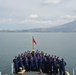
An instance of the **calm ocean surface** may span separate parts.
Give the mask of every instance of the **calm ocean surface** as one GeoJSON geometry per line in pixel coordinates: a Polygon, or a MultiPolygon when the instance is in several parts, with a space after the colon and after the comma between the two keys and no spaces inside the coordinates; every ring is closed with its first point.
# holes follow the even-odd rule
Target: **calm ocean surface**
{"type": "Polygon", "coordinates": [[[35,49],[37,50],[37,49],[41,51],[44,51],[45,53],[47,52],[48,54],[60,56],[58,57],[62,58],[62,56],[65,60],[67,64],[66,68],[71,74],[72,75],[72,70],[74,67],[76,73],[76,33],[0,33],[0,70],[2,73],[2,75],[6,74],[7,73],[9,75],[11,74],[11,64],[14,57],[15,56],[19,54],[20,53],[22,53],[28,50],[32,51],[31,50],[32,46],[32,37],[33,35],[37,43],[37,45],[35,45],[35,49]]]}

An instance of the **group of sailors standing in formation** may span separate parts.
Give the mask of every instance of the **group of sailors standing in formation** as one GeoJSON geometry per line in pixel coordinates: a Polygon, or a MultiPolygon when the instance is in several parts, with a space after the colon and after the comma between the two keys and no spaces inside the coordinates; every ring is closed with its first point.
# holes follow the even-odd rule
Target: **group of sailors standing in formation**
{"type": "Polygon", "coordinates": [[[29,52],[31,51],[28,51],[23,54],[24,53],[17,55],[19,56],[15,56],[14,60],[13,58],[14,65],[15,73],[17,73],[21,70],[18,68],[22,67],[23,70],[24,68],[27,72],[30,71],[39,71],[41,69],[43,73],[51,73],[52,74],[53,72],[54,75],[58,74],[61,75],[65,75],[65,69],[66,63],[63,58],[61,59],[58,57],[53,55],[51,56],[46,53],[44,55],[44,53],[42,50],[41,52],[37,50],[35,53],[35,51],[29,52]]]}

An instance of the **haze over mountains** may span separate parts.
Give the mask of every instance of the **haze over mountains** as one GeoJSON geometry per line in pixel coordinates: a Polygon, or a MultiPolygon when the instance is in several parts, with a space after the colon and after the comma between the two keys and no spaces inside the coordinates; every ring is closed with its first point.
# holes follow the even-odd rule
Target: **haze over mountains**
{"type": "Polygon", "coordinates": [[[39,28],[29,29],[17,30],[1,30],[1,32],[76,32],[76,19],[75,21],[69,22],[69,23],[58,26],[51,27],[47,28],[39,28]]]}
{"type": "Polygon", "coordinates": [[[46,32],[44,31],[49,32],[76,32],[76,20],[74,21],[73,21],[69,23],[58,26],[46,28],[31,29],[30,31],[35,31],[46,32]]]}

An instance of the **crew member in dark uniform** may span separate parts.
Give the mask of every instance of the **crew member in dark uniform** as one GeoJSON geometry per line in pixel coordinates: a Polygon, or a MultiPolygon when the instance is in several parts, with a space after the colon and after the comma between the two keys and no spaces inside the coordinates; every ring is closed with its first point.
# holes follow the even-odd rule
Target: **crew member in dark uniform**
{"type": "Polygon", "coordinates": [[[38,68],[39,70],[42,69],[42,58],[40,56],[40,59],[38,61],[38,68]]]}
{"type": "Polygon", "coordinates": [[[13,59],[15,71],[16,75],[18,72],[18,60],[16,56],[15,55],[15,59],[13,59]]]}
{"type": "Polygon", "coordinates": [[[38,71],[38,61],[36,57],[35,59],[35,63],[34,61],[35,65],[35,71],[38,71]]]}
{"type": "Polygon", "coordinates": [[[23,61],[21,56],[18,64],[19,64],[19,71],[21,66],[22,70],[24,66],[23,65],[23,61]]]}
{"type": "Polygon", "coordinates": [[[49,72],[52,73],[52,67],[53,63],[52,58],[51,56],[49,59],[49,72]]]}
{"type": "Polygon", "coordinates": [[[34,62],[33,57],[31,57],[30,62],[30,70],[33,71],[34,69],[33,70],[34,65],[33,60],[34,62]]]}
{"type": "Polygon", "coordinates": [[[23,62],[25,70],[28,71],[28,60],[26,56],[25,55],[23,62]]]}
{"type": "Polygon", "coordinates": [[[47,73],[47,60],[45,56],[44,61],[44,73],[47,73]]]}
{"type": "Polygon", "coordinates": [[[60,75],[63,73],[63,75],[65,75],[65,69],[66,63],[62,57],[61,66],[61,68],[60,75]]]}
{"type": "Polygon", "coordinates": [[[55,58],[53,64],[53,69],[54,75],[58,74],[57,73],[57,62],[55,58]]]}

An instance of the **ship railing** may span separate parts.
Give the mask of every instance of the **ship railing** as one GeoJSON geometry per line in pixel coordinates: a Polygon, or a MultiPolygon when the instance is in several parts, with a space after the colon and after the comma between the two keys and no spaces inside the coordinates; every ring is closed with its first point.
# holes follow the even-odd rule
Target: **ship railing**
{"type": "Polygon", "coordinates": [[[1,71],[0,74],[1,75],[1,71]]]}
{"type": "MultiPolygon", "coordinates": [[[[76,69],[69,66],[66,66],[66,72],[68,75],[76,75],[75,71],[76,72],[76,69]],[[72,71],[72,73],[69,72],[72,71]],[[68,69],[68,68],[70,68],[68,69]],[[70,69],[70,70],[69,70],[70,69]],[[69,74],[68,73],[69,73],[69,74]]],[[[14,72],[14,66],[13,66],[13,63],[11,64],[11,73],[13,75],[13,72],[14,72]]],[[[0,75],[2,75],[2,73],[0,72],[0,75]]]]}
{"type": "Polygon", "coordinates": [[[76,70],[76,69],[69,66],[66,66],[66,70],[71,74],[69,75],[76,75],[76,72],[75,74],[76,70]]]}
{"type": "MultiPolygon", "coordinates": [[[[73,68],[69,66],[66,66],[66,71],[67,75],[75,75],[76,69],[73,68]],[[72,73],[69,72],[72,71],[72,73]],[[70,69],[70,70],[69,71],[69,69],[70,69]]],[[[13,75],[14,69],[13,62],[11,65],[11,74],[13,75]]],[[[1,75],[1,71],[0,74],[1,75]]]]}
{"type": "Polygon", "coordinates": [[[11,74],[13,75],[14,69],[13,62],[11,65],[11,74]]]}

